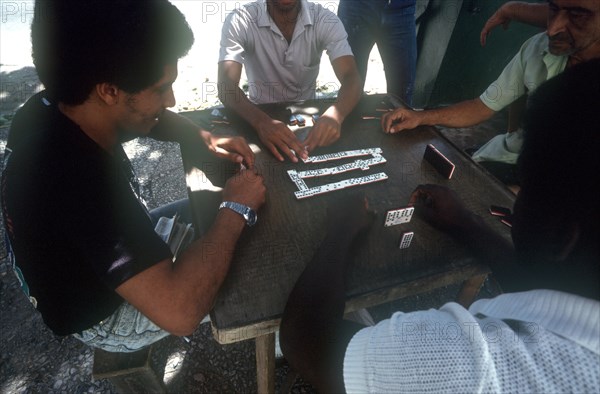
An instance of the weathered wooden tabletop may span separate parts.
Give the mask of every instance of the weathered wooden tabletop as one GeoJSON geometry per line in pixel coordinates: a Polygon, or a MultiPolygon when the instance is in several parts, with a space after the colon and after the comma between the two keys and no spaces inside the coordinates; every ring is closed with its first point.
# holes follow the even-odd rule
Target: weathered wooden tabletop
{"type": "MultiPolygon", "coordinates": [[[[268,190],[266,205],[258,212],[258,225],[245,230],[240,240],[227,278],[219,294],[210,318],[216,330],[241,330],[235,339],[245,339],[253,335],[242,332],[244,327],[268,321],[277,321],[283,310],[289,293],[298,277],[324,237],[327,204],[333,203],[346,193],[364,193],[368,199],[370,208],[377,212],[376,222],[364,237],[356,242],[350,264],[347,293],[350,305],[353,301],[361,307],[392,300],[395,294],[393,290],[409,282],[427,283],[427,278],[444,276],[476,263],[472,255],[449,236],[433,228],[415,215],[409,223],[388,227],[383,226],[386,211],[406,206],[413,190],[420,184],[443,184],[456,191],[466,205],[506,237],[510,238],[510,229],[488,213],[489,205],[512,207],[514,196],[507,188],[489,175],[431,126],[392,135],[382,133],[379,119],[363,120],[363,116],[382,116],[376,109],[387,107],[382,101],[384,95],[366,96],[344,125],[341,138],[334,145],[316,150],[312,155],[367,148],[381,148],[387,163],[375,166],[365,171],[360,170],[305,180],[309,187],[355,177],[384,172],[390,177],[385,181],[332,192],[298,201],[293,193],[298,189],[288,176],[287,169],[301,170],[331,167],[356,160],[356,158],[317,164],[279,162],[263,148],[250,128],[230,115],[230,124],[215,123],[215,133],[240,133],[263,150],[256,154],[256,166],[265,179],[268,190]],[[457,166],[451,180],[444,179],[423,157],[426,145],[432,143],[457,166]],[[408,250],[397,248],[403,231],[413,231],[415,235],[408,250]],[[379,295],[367,301],[372,294],[379,295]]],[[[219,192],[199,191],[199,184],[207,177],[216,186],[222,186],[225,178],[232,173],[232,165],[200,154],[201,149],[192,142],[181,145],[197,227],[206,228],[214,218],[220,201],[219,192]]],[[[268,106],[267,110],[287,122],[289,112],[309,114],[322,111],[330,102],[308,102],[302,105],[268,106]]],[[[183,114],[196,122],[208,122],[220,119],[211,115],[209,110],[183,114]]],[[[310,116],[306,116],[306,127],[312,127],[310,116]]]]}

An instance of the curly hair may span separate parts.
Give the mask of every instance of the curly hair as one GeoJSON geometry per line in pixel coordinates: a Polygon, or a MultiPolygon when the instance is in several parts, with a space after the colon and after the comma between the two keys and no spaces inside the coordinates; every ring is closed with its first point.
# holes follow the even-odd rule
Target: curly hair
{"type": "Polygon", "coordinates": [[[97,83],[112,83],[130,93],[136,93],[154,84],[162,77],[165,65],[174,63],[188,52],[194,41],[193,34],[182,13],[174,6],[165,0],[36,0],[34,19],[31,30],[33,60],[40,79],[50,96],[57,101],[70,105],[82,104],[87,98],[97,83]]]}

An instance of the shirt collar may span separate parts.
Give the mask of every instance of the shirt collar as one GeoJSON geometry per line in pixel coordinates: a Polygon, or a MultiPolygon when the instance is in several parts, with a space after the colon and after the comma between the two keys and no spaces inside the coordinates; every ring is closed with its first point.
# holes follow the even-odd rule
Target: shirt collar
{"type": "Polygon", "coordinates": [[[545,65],[547,69],[549,69],[559,62],[565,62],[569,59],[567,55],[556,55],[552,54],[549,50],[549,39],[547,35],[544,35],[545,39],[545,44],[541,52],[542,58],[545,65]]]}

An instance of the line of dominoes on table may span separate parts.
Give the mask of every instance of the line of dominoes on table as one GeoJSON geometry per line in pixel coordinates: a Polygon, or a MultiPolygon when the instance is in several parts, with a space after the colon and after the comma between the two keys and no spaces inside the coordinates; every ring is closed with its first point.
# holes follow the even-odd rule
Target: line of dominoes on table
{"type": "Polygon", "coordinates": [[[307,186],[303,179],[338,174],[354,170],[367,170],[372,166],[385,163],[386,159],[381,155],[382,151],[381,148],[365,149],[339,152],[325,155],[308,157],[304,162],[307,163],[319,163],[347,158],[372,155],[372,159],[360,160],[334,167],[304,171],[288,170],[288,174],[291,180],[296,184],[298,191],[294,193],[297,199],[302,199],[329,192],[355,186],[381,181],[388,179],[387,175],[383,172],[379,173],[318,186],[311,188],[307,186]]]}
{"type": "MultiPolygon", "coordinates": [[[[304,178],[309,178],[330,175],[340,174],[345,172],[359,169],[364,170],[368,170],[372,166],[385,163],[386,159],[382,156],[377,154],[378,155],[370,159],[363,160],[359,160],[339,166],[327,168],[303,171],[297,172],[297,177],[304,178]]],[[[296,172],[295,170],[290,170],[287,172],[296,172]]]]}
{"type": "Polygon", "coordinates": [[[317,163],[337,160],[347,158],[364,156],[368,155],[381,154],[383,150],[380,148],[371,148],[367,149],[363,149],[357,150],[345,151],[322,155],[315,156],[311,156],[306,159],[303,159],[304,163],[317,163]]]}
{"type": "Polygon", "coordinates": [[[354,178],[311,188],[294,192],[297,199],[302,199],[329,192],[336,190],[339,190],[355,186],[367,184],[385,180],[389,177],[383,172],[378,173],[356,178],[354,178]]]}

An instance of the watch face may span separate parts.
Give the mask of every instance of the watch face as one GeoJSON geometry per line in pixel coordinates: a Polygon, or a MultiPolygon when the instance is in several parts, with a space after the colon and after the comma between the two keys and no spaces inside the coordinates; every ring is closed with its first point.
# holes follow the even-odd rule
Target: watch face
{"type": "Polygon", "coordinates": [[[251,209],[249,209],[247,213],[247,223],[249,226],[253,226],[257,221],[257,216],[255,211],[251,209]]]}

